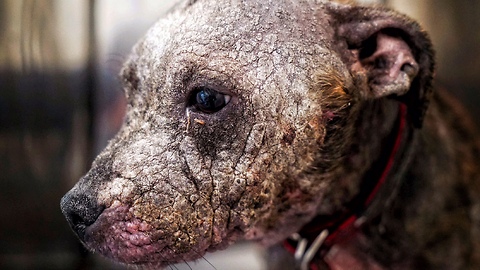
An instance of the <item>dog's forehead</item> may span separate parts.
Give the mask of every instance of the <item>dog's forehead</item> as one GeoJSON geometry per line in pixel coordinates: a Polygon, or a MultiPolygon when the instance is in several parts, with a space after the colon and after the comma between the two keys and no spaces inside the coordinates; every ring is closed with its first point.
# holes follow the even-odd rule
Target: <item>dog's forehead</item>
{"type": "Polygon", "coordinates": [[[142,44],[142,54],[166,64],[188,60],[201,64],[202,60],[209,60],[220,58],[233,60],[245,65],[257,60],[261,54],[266,53],[271,55],[275,52],[280,53],[285,57],[298,58],[298,55],[317,54],[321,51],[330,51],[333,30],[327,22],[329,18],[325,11],[323,2],[317,1],[293,1],[289,0],[269,1],[212,1],[206,0],[196,2],[187,8],[178,10],[159,22],[150,30],[142,44]]]}
{"type": "MultiPolygon", "coordinates": [[[[251,33],[255,34],[259,30],[286,34],[285,37],[296,38],[308,38],[308,36],[303,36],[299,33],[308,33],[308,26],[316,26],[314,31],[322,31],[322,26],[328,25],[326,20],[321,23],[322,19],[326,19],[325,3],[316,1],[300,0],[285,0],[269,1],[249,0],[245,1],[233,0],[216,1],[208,0],[199,1],[180,12],[185,16],[181,19],[181,23],[188,29],[194,29],[203,35],[212,37],[225,36],[247,36],[251,33]]],[[[181,27],[179,31],[185,31],[181,27]]]]}

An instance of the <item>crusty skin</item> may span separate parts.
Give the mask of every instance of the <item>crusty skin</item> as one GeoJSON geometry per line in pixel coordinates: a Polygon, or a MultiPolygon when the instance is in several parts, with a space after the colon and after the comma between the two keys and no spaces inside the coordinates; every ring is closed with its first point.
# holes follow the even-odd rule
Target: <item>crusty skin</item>
{"type": "MultiPolygon", "coordinates": [[[[407,18],[387,10],[347,6],[326,1],[288,0],[266,1],[205,0],[187,1],[153,27],[136,46],[122,72],[126,94],[129,102],[125,123],[117,135],[95,160],[90,171],[62,200],[62,210],[72,224],[80,217],[85,225],[72,225],[87,247],[117,261],[147,267],[156,267],[199,258],[206,252],[221,249],[241,239],[255,240],[271,247],[299,230],[317,215],[332,215],[343,208],[360,191],[362,177],[382,151],[382,139],[388,136],[397,119],[399,103],[406,103],[409,114],[409,126],[418,131],[412,144],[418,149],[409,158],[402,184],[389,195],[391,201],[363,226],[356,239],[334,246],[324,259],[334,270],[349,267],[341,264],[349,260],[357,268],[391,268],[474,269],[478,262],[479,198],[477,161],[479,150],[442,97],[435,97],[421,129],[422,120],[430,98],[433,61],[430,42],[419,26],[407,18]],[[198,87],[208,87],[231,97],[230,103],[216,113],[202,113],[191,104],[192,96],[198,87]],[[392,60],[364,50],[370,40],[388,56],[398,50],[404,54],[392,60]],[[396,69],[397,59],[407,63],[396,69]],[[449,130],[450,124],[456,124],[458,132],[449,130]]],[[[273,262],[271,269],[282,269],[273,262]]]]}

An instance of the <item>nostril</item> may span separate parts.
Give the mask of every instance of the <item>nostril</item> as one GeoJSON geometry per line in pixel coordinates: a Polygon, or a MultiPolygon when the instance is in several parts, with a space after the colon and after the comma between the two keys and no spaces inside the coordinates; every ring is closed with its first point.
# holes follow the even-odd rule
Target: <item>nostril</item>
{"type": "Polygon", "coordinates": [[[74,212],[71,212],[67,218],[67,219],[69,222],[72,229],[76,232],[79,237],[79,238],[83,240],[85,235],[85,230],[88,225],[86,224],[84,219],[79,215],[74,212]]]}
{"type": "Polygon", "coordinates": [[[89,196],[82,194],[76,194],[71,191],[62,198],[61,203],[61,209],[68,222],[70,226],[79,237],[82,240],[84,240],[86,228],[91,225],[96,221],[98,217],[103,211],[105,207],[97,203],[95,199],[89,196]]]}
{"type": "Polygon", "coordinates": [[[75,226],[79,224],[83,224],[86,225],[82,217],[79,215],[73,212],[71,213],[70,214],[70,219],[71,223],[75,226]]]}

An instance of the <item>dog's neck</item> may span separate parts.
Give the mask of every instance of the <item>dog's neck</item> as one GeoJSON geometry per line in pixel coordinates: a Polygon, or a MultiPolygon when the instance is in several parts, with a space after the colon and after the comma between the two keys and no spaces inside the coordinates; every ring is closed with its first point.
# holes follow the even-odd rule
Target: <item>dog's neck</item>
{"type": "Polygon", "coordinates": [[[313,261],[322,261],[331,247],[338,243],[346,242],[360,230],[363,224],[376,217],[394,195],[411,155],[414,128],[408,123],[407,106],[401,103],[399,107],[399,112],[393,129],[382,144],[383,148],[380,155],[363,177],[359,192],[346,206],[345,209],[333,215],[325,216],[318,216],[302,228],[299,233],[295,234],[292,238],[285,241],[284,245],[286,249],[293,253],[297,262],[299,269],[303,270],[312,269],[317,269],[313,261]]]}

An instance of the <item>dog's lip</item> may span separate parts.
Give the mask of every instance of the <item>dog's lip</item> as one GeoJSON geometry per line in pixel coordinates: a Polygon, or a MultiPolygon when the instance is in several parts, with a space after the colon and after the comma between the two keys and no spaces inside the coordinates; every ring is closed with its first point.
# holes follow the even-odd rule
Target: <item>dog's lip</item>
{"type": "Polygon", "coordinates": [[[86,227],[83,242],[86,247],[95,253],[99,253],[108,258],[123,263],[142,267],[153,268],[164,267],[171,264],[188,260],[194,260],[199,258],[208,250],[226,245],[226,242],[212,246],[213,245],[191,247],[193,248],[187,252],[175,252],[176,248],[172,246],[171,239],[171,235],[165,233],[133,215],[130,206],[119,203],[115,203],[111,206],[106,208],[93,224],[86,227]]]}
{"type": "Polygon", "coordinates": [[[148,259],[154,254],[162,251],[167,246],[160,241],[153,241],[151,235],[152,227],[139,219],[132,216],[129,212],[129,207],[125,205],[115,205],[104,210],[104,211],[92,225],[85,227],[84,240],[84,244],[94,252],[98,252],[107,257],[119,261],[123,263],[140,265],[147,264],[153,260],[148,259]]]}

